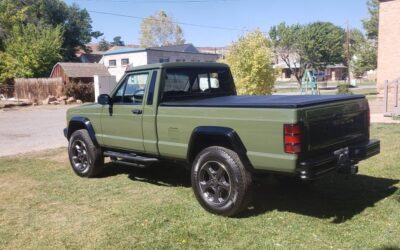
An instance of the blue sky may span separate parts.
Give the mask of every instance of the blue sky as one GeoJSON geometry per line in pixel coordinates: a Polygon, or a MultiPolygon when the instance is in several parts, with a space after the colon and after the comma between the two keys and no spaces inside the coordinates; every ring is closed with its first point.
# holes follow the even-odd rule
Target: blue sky
{"type": "MultiPolygon", "coordinates": [[[[361,19],[368,16],[366,0],[221,0],[217,1],[207,0],[196,0],[200,2],[189,0],[74,0],[64,0],[68,4],[76,3],[81,7],[91,11],[109,12],[133,16],[146,17],[162,9],[175,18],[176,21],[203,25],[227,27],[241,29],[252,29],[259,28],[264,31],[268,31],[271,26],[284,21],[289,24],[298,23],[307,23],[315,21],[329,21],[345,28],[347,19],[350,26],[362,29],[361,19]],[[178,1],[187,1],[184,4],[178,1]]],[[[139,44],[138,40],[141,20],[123,17],[104,15],[90,12],[93,22],[94,30],[98,30],[104,33],[107,40],[111,40],[115,36],[122,36],[122,40],[130,44],[139,44]]],[[[197,46],[227,46],[245,32],[234,30],[222,30],[181,25],[185,34],[186,41],[197,46]]]]}

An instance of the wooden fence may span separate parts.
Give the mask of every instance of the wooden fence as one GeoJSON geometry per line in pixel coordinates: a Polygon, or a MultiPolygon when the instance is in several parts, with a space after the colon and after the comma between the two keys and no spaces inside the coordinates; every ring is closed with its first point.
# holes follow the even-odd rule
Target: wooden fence
{"type": "Polygon", "coordinates": [[[28,99],[32,101],[38,101],[45,100],[49,95],[56,96],[63,96],[64,86],[62,78],[17,78],[15,80],[14,93],[16,98],[23,99],[28,99]]]}

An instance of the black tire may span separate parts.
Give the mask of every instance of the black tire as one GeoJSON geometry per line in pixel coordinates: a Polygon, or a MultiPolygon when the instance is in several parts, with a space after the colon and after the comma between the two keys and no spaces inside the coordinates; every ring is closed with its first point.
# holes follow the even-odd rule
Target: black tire
{"type": "Polygon", "coordinates": [[[81,129],[73,132],[70,138],[69,143],[68,150],[69,158],[72,168],[77,175],[83,177],[91,178],[96,176],[100,174],[103,168],[104,163],[104,159],[101,148],[96,146],[91,139],[87,130],[81,129]]]}
{"type": "Polygon", "coordinates": [[[252,176],[250,172],[246,170],[237,153],[226,148],[216,146],[212,146],[201,151],[197,156],[192,166],[191,177],[192,188],[197,199],[204,209],[212,213],[225,216],[235,216],[246,208],[251,201],[252,193],[252,176]]]}

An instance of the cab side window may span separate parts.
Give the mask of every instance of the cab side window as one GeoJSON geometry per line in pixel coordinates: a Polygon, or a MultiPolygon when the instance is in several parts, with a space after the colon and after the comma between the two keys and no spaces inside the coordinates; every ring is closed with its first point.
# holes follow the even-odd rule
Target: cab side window
{"type": "Polygon", "coordinates": [[[113,103],[120,104],[142,104],[145,93],[146,86],[148,81],[148,73],[138,73],[136,74],[132,74],[127,76],[123,84],[119,88],[113,97],[113,103]]]}

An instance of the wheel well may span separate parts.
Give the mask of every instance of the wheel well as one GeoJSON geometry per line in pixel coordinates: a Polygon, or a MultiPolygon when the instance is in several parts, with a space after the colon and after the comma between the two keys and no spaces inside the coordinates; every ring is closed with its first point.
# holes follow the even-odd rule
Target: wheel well
{"type": "Polygon", "coordinates": [[[187,161],[191,164],[199,153],[204,149],[211,146],[221,146],[236,152],[247,170],[253,173],[254,169],[247,155],[247,151],[244,145],[236,131],[231,128],[226,127],[210,126],[201,126],[194,129],[192,133],[188,147],[187,156],[187,161]]]}
{"type": "Polygon", "coordinates": [[[83,123],[79,122],[75,122],[71,121],[68,127],[68,140],[74,132],[78,130],[83,129],[87,130],[86,126],[83,123]]]}
{"type": "Polygon", "coordinates": [[[97,146],[99,145],[95,136],[95,131],[89,119],[88,119],[84,117],[73,117],[70,121],[68,126],[67,135],[67,139],[69,140],[73,132],[77,131],[75,130],[83,129],[87,130],[94,144],[97,146]]]}
{"type": "Polygon", "coordinates": [[[192,142],[192,146],[191,146],[188,159],[190,163],[192,163],[198,154],[204,149],[208,147],[215,146],[219,146],[234,150],[234,148],[231,142],[225,136],[221,135],[200,135],[202,136],[197,136],[195,140],[193,141],[192,142]]]}

